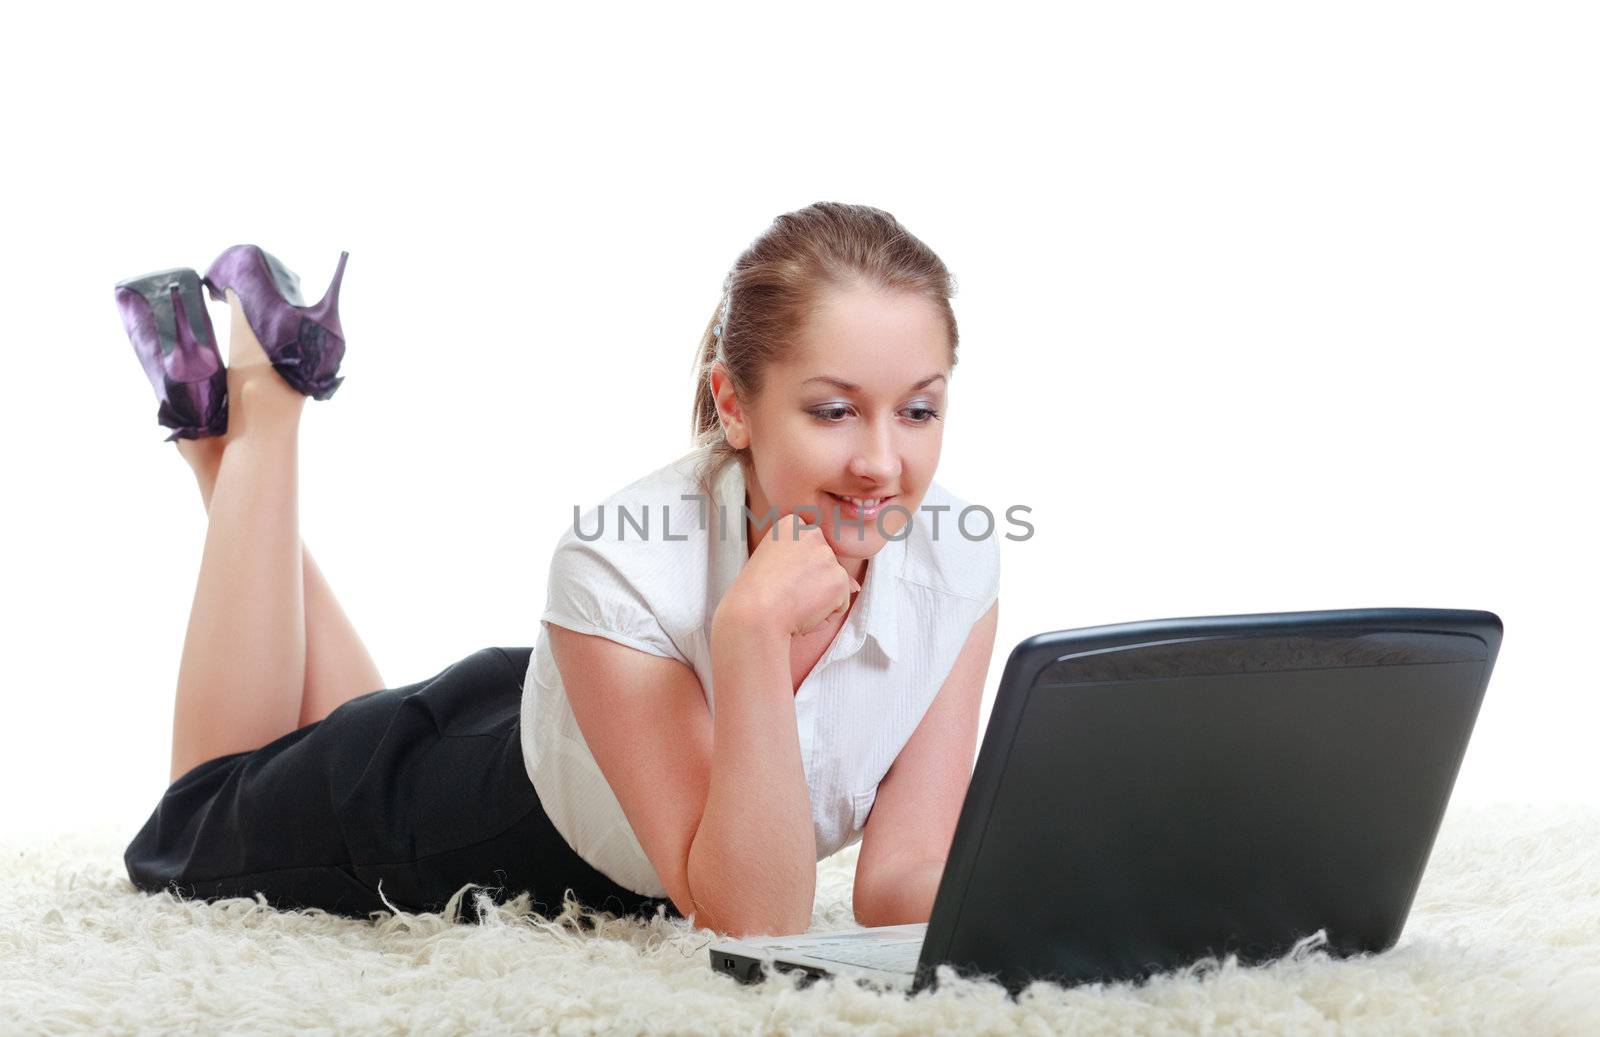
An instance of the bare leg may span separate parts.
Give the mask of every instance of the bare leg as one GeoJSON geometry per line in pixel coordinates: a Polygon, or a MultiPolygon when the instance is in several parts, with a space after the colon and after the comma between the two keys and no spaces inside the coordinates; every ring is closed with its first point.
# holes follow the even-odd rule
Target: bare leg
{"type": "Polygon", "coordinates": [[[257,748],[296,728],[305,671],[305,634],[302,577],[297,512],[297,453],[299,420],[305,398],[284,384],[278,384],[233,295],[228,293],[233,314],[227,374],[231,433],[218,466],[200,569],[179,668],[174,715],[171,768],[174,779],[200,763],[220,755],[257,748]]]}
{"type": "MultiPolygon", "coordinates": [[[[322,719],[347,700],[386,686],[372,658],[302,539],[302,579],[306,625],[306,669],[298,727],[322,719]]],[[[176,440],[176,445],[195,473],[204,505],[208,512],[222,455],[228,439],[227,435],[197,440],[176,440]]]]}
{"type": "MultiPolygon", "coordinates": [[[[228,293],[232,319],[229,348],[230,430],[215,461],[215,473],[201,489],[209,512],[207,536],[180,664],[174,716],[171,777],[175,779],[208,758],[259,747],[299,727],[307,710],[305,695],[309,663],[305,571],[308,563],[298,535],[297,430],[305,399],[274,373],[249,327],[234,294],[228,293]]],[[[180,450],[200,474],[201,462],[219,448],[214,444],[181,442],[180,450]]],[[[341,672],[347,663],[333,662],[332,669],[341,672]]],[[[319,672],[328,653],[319,651],[319,672]]]]}
{"type": "Polygon", "coordinates": [[[309,552],[303,552],[307,642],[307,661],[299,727],[322,719],[343,703],[362,694],[387,687],[373,660],[353,625],[340,606],[309,552]]]}

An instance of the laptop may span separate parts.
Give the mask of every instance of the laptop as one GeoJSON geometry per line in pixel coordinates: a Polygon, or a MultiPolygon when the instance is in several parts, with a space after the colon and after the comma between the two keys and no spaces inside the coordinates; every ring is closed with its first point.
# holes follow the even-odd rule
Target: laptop
{"type": "Polygon", "coordinates": [[[837,976],[912,993],[937,985],[937,967],[1004,984],[1013,995],[1035,979],[1070,984],[1143,979],[1209,957],[1256,964],[1280,957],[1308,938],[1335,957],[1388,950],[1399,938],[1441,822],[1501,643],[1502,621],[1486,611],[1388,608],[1198,617],[1099,626],[1038,634],[1019,643],[1008,657],[928,922],[836,932],[714,941],[708,950],[713,968],[752,983],[772,969],[837,976]]]}

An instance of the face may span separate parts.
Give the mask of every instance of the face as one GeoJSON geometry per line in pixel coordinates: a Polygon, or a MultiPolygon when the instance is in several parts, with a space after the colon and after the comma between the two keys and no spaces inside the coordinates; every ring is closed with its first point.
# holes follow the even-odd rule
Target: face
{"type": "Polygon", "coordinates": [[[892,537],[896,538],[917,513],[939,460],[950,372],[948,335],[935,305],[916,294],[855,288],[826,291],[818,312],[802,332],[790,361],[769,366],[757,400],[738,401],[720,364],[713,367],[711,381],[729,443],[736,448],[750,447],[753,473],[746,482],[752,519],[748,529],[752,551],[771,525],[761,520],[775,507],[777,514],[798,513],[819,524],[841,564],[859,580],[869,559],[892,537]],[[865,511],[840,498],[866,499],[865,511]]]}

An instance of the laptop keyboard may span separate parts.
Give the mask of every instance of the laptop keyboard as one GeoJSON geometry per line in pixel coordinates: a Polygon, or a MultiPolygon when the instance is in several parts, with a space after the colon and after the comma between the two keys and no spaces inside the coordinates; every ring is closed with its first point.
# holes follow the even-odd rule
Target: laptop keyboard
{"type": "Polygon", "coordinates": [[[800,949],[806,956],[835,963],[895,972],[914,972],[919,959],[923,941],[919,939],[820,942],[800,949]]]}

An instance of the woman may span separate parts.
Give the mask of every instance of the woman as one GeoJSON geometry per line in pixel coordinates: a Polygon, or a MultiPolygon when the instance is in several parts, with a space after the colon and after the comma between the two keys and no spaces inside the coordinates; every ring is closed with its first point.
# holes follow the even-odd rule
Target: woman
{"type": "Polygon", "coordinates": [[[537,909],[558,908],[567,889],[584,906],[623,913],[667,912],[730,935],[799,933],[810,926],[817,861],[861,837],[853,906],[862,925],[926,921],[968,781],[997,616],[998,542],[956,533],[962,502],[934,483],[957,335],[945,265],[886,212],[863,206],[821,203],[781,216],[737,259],[701,345],[693,450],[579,516],[557,545],[537,646],[482,649],[420,683],[388,689],[297,535],[296,432],[305,396],[331,397],[344,347],[336,301],[345,255],[323,302],[302,306],[295,276],[254,245],[229,248],[206,273],[165,271],[119,284],[118,305],[162,403],[160,418],[198,479],[210,522],[179,672],[170,787],[125,856],[137,887],[208,899],[262,894],[270,904],[362,916],[375,909],[446,910],[469,883],[531,896],[537,909]],[[232,311],[228,365],[222,368],[199,289],[232,311]]]}

